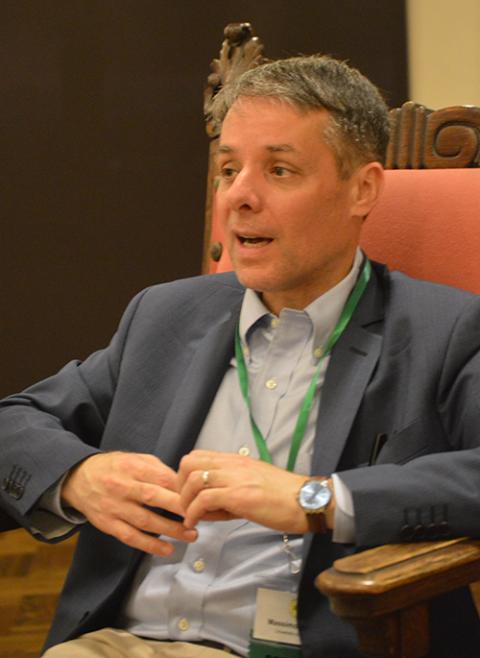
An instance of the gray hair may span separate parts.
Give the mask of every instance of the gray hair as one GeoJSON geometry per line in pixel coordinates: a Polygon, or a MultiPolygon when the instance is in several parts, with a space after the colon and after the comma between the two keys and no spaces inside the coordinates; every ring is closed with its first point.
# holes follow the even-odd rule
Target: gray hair
{"type": "Polygon", "coordinates": [[[233,103],[241,97],[265,97],[288,103],[303,112],[325,109],[330,113],[330,121],[324,133],[324,138],[334,151],[338,166],[339,176],[348,178],[355,167],[373,161],[384,163],[389,136],[389,124],[388,109],[378,89],[356,69],[349,66],[345,63],[327,56],[313,55],[273,61],[249,70],[222,88],[213,101],[212,112],[215,119],[221,123],[233,103]]]}

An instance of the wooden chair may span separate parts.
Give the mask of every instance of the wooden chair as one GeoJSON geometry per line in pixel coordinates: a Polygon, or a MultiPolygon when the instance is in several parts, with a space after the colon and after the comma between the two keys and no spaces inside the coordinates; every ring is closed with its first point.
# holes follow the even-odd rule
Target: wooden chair
{"type": "MultiPolygon", "coordinates": [[[[480,292],[480,108],[459,106],[433,111],[408,101],[402,108],[391,110],[392,135],[387,154],[386,189],[380,202],[366,222],[361,245],[371,257],[413,276],[480,292]]],[[[332,568],[317,577],[316,586],[329,597],[334,612],[354,624],[359,638],[359,647],[366,655],[379,658],[421,658],[429,652],[428,604],[436,596],[480,580],[480,541],[462,538],[443,542],[421,542],[382,546],[336,561],[332,568]]],[[[214,218],[214,180],[216,174],[214,160],[220,128],[211,118],[210,105],[213,97],[225,82],[264,61],[263,46],[248,23],[227,25],[219,58],[213,61],[205,95],[205,119],[210,142],[210,163],[208,175],[203,272],[218,272],[232,269],[228,256],[223,248],[221,230],[214,218]]],[[[411,527],[411,538],[418,536],[419,528],[411,527]]],[[[477,590],[480,610],[480,583],[471,587],[477,590]]]]}

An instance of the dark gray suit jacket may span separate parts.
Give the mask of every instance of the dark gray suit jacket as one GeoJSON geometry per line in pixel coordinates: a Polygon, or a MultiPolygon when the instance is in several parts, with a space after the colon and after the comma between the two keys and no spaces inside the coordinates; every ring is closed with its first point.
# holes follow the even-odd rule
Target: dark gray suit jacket
{"type": "MultiPolygon", "coordinates": [[[[303,574],[299,597],[299,623],[305,658],[358,658],[352,630],[330,614],[326,600],[314,589],[313,578],[337,558],[366,546],[405,540],[467,535],[480,536],[480,298],[441,286],[419,282],[375,266],[371,281],[348,327],[333,351],[322,395],[312,473],[325,475],[338,471],[353,494],[356,524],[356,546],[333,545],[329,535],[306,536],[303,574]],[[380,433],[387,439],[375,465],[370,465],[374,443],[380,433]]],[[[28,529],[31,513],[42,494],[76,463],[99,450],[150,451],[175,469],[182,455],[191,450],[232,355],[234,334],[244,291],[232,273],[180,281],[147,289],[132,300],[109,347],[90,356],[84,363],[72,362],[52,378],[2,402],[0,410],[0,499],[7,512],[28,529]]],[[[107,625],[114,625],[141,554],[86,524],[80,531],[79,543],[48,640],[48,646],[107,625]]],[[[480,650],[480,626],[467,589],[439,599],[432,612],[433,658],[474,658],[480,650]]]]}

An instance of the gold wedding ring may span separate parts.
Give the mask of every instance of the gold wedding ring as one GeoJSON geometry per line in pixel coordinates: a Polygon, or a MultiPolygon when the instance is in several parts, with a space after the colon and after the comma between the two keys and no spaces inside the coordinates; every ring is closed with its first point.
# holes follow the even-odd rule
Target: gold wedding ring
{"type": "Polygon", "coordinates": [[[202,473],[203,486],[207,487],[209,483],[209,472],[208,470],[204,470],[202,473]]]}

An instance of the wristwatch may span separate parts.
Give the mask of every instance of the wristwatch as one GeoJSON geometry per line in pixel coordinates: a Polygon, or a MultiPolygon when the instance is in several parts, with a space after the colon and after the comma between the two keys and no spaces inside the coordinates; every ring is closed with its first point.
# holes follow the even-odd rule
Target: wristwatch
{"type": "Polygon", "coordinates": [[[325,514],[327,508],[332,498],[332,492],[329,486],[327,479],[310,479],[305,482],[300,489],[297,500],[300,506],[307,516],[310,531],[316,533],[325,533],[327,529],[325,514]]]}

